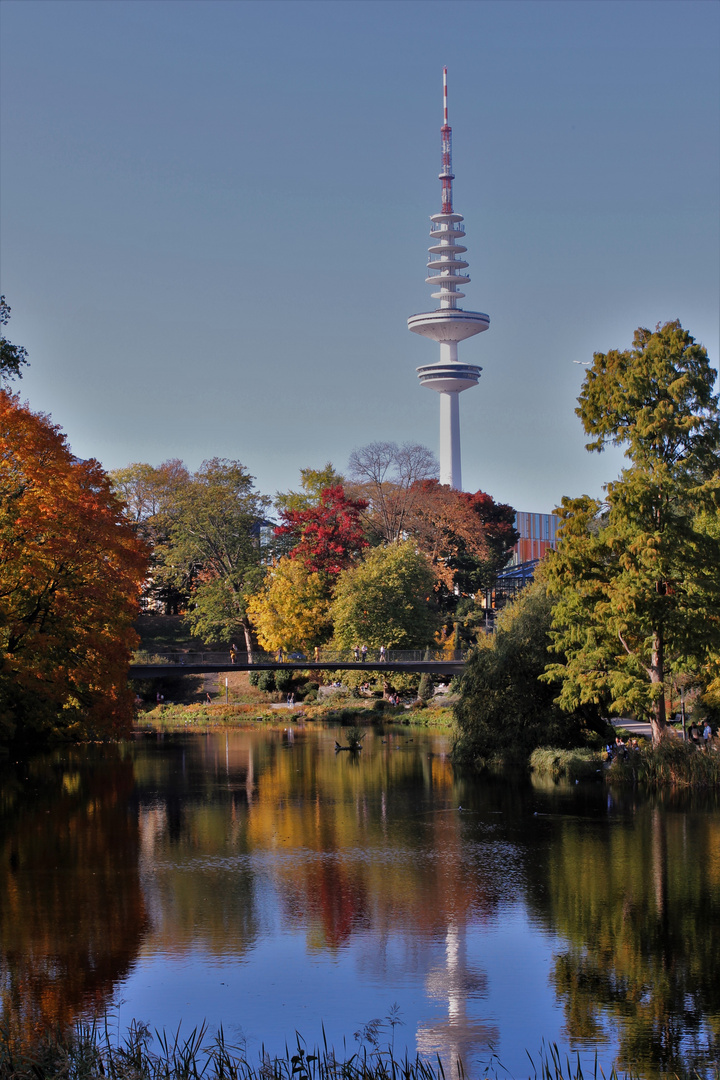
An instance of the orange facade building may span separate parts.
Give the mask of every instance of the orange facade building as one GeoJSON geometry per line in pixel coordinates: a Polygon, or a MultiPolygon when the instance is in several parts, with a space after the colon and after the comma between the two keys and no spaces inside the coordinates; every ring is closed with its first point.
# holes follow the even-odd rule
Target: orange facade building
{"type": "Polygon", "coordinates": [[[520,538],[514,548],[511,566],[517,566],[524,563],[533,562],[542,558],[548,550],[554,550],[558,544],[556,536],[560,521],[559,515],[553,514],[546,514],[517,511],[515,518],[515,527],[520,534],[520,538]]]}

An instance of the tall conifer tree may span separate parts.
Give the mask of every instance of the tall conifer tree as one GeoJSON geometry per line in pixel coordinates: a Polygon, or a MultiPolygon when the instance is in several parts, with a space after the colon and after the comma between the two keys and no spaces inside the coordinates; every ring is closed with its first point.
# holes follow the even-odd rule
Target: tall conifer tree
{"type": "Polygon", "coordinates": [[[654,330],[638,329],[631,350],[596,353],[583,385],[576,412],[592,439],[586,449],[599,452],[608,444],[623,445],[630,465],[614,483],[607,484],[605,503],[586,497],[562,500],[559,550],[549,558],[543,574],[554,602],[553,645],[568,662],[551,666],[546,677],[562,679],[561,703],[570,709],[589,701],[603,702],[615,713],[631,712],[651,719],[654,741],[661,739],[666,726],[665,693],[669,672],[700,668],[720,652],[720,532],[707,521],[716,523],[720,509],[720,421],[714,371],[704,350],[676,320],[654,330]]]}

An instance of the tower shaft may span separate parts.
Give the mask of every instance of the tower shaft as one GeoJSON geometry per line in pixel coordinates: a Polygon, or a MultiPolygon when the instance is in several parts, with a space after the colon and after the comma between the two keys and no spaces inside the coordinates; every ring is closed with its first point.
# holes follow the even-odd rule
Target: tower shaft
{"type": "Polygon", "coordinates": [[[459,390],[440,393],[440,434],[439,445],[440,467],[440,483],[455,489],[462,491],[461,464],[460,424],[459,403],[459,390]]]}

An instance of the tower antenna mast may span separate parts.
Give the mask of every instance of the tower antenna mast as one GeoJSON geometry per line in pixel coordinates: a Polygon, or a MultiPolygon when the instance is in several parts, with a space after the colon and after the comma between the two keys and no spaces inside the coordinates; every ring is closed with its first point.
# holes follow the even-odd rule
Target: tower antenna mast
{"type": "Polygon", "coordinates": [[[454,178],[452,171],[452,130],[449,125],[448,112],[447,67],[443,67],[443,125],[441,129],[442,148],[440,177],[442,184],[442,213],[452,213],[452,182],[454,178]]]}
{"type": "Polygon", "coordinates": [[[427,265],[430,273],[425,282],[439,289],[430,295],[440,303],[434,311],[413,315],[408,320],[408,329],[440,344],[440,363],[416,368],[421,384],[440,393],[440,482],[456,489],[462,489],[459,411],[459,393],[477,384],[482,368],[476,365],[463,364],[458,359],[458,343],[488,329],[490,320],[487,314],[462,310],[457,303],[466,295],[458,289],[471,281],[469,275],[461,272],[469,266],[461,256],[468,250],[459,241],[465,234],[462,215],[453,211],[452,132],[448,118],[447,69],[443,67],[443,124],[441,130],[441,213],[432,215],[430,258],[427,265]]]}

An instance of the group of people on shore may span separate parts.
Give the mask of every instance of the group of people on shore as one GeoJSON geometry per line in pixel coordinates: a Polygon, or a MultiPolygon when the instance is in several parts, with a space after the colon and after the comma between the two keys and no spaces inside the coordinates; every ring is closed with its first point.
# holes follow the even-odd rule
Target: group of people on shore
{"type": "MultiPolygon", "coordinates": [[[[687,741],[705,749],[709,747],[713,738],[713,730],[709,721],[697,723],[692,722],[687,729],[687,741]]],[[[607,761],[618,759],[626,760],[629,752],[638,749],[638,738],[631,738],[626,741],[618,734],[613,745],[609,742],[606,746],[607,761]]]]}
{"type": "Polygon", "coordinates": [[[703,723],[696,724],[692,722],[687,729],[687,740],[701,746],[708,748],[713,736],[712,727],[709,721],[703,723]]]}
{"type": "Polygon", "coordinates": [[[627,760],[630,750],[637,750],[639,746],[637,738],[631,738],[626,741],[619,735],[617,735],[614,743],[608,743],[606,747],[607,761],[620,760],[627,760]]]}

